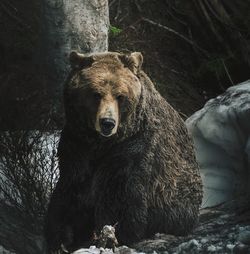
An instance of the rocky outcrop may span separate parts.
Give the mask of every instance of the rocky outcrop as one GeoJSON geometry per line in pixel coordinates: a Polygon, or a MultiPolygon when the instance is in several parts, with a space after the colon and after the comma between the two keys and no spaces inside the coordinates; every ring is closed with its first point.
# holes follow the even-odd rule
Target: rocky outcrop
{"type": "Polygon", "coordinates": [[[178,237],[167,235],[156,235],[154,240],[147,241],[140,243],[135,246],[137,250],[149,253],[154,251],[165,254],[170,253],[182,254],[189,253],[195,254],[196,253],[250,253],[250,248],[249,243],[250,237],[249,232],[250,228],[249,224],[250,218],[249,206],[247,197],[238,201],[232,201],[213,208],[201,209],[200,223],[193,233],[185,237],[178,237]],[[240,250],[244,250],[246,252],[240,252],[240,250]]]}

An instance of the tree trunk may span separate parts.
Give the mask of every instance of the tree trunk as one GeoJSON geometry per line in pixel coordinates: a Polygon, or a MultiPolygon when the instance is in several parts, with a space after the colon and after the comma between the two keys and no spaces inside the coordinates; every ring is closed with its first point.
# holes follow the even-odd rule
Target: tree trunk
{"type": "Polygon", "coordinates": [[[41,37],[39,48],[39,54],[37,59],[41,66],[41,70],[44,74],[46,78],[46,85],[48,93],[53,99],[57,111],[59,99],[61,96],[62,86],[69,69],[68,58],[68,54],[72,49],[76,49],[84,53],[107,51],[108,47],[109,12],[108,9],[108,0],[76,0],[72,1],[68,0],[43,0],[43,15],[41,37]]]}

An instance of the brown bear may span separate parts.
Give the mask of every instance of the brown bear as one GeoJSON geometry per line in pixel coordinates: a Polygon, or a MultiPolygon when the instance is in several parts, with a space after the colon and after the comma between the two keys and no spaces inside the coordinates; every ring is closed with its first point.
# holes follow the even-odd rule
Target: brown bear
{"type": "Polygon", "coordinates": [[[64,96],[66,123],[62,132],[58,150],[60,174],[59,180],[50,201],[47,218],[46,236],[50,253],[59,249],[63,246],[71,251],[90,244],[94,231],[98,232],[105,225],[113,225],[117,223],[116,234],[120,244],[130,244],[149,237],[158,232],[179,235],[188,234],[197,223],[199,208],[202,198],[202,186],[199,171],[195,157],[192,142],[188,134],[184,123],[178,114],[156,90],[153,84],[141,68],[143,60],[142,54],[137,52],[126,54],[110,52],[88,55],[83,55],[72,51],[70,58],[72,69],[64,88],[64,96]]]}

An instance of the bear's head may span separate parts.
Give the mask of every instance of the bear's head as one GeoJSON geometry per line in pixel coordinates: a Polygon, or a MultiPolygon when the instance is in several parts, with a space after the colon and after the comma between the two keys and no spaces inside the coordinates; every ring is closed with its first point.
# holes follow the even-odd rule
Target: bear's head
{"type": "Polygon", "coordinates": [[[124,54],[113,52],[101,53],[89,55],[84,55],[73,51],[70,55],[70,59],[72,71],[70,78],[65,87],[65,102],[66,118],[75,121],[79,128],[84,126],[95,131],[102,136],[107,137],[115,135],[123,125],[129,123],[128,119],[134,112],[140,98],[142,86],[138,78],[143,60],[142,54],[138,52],[128,54],[124,54]]]}

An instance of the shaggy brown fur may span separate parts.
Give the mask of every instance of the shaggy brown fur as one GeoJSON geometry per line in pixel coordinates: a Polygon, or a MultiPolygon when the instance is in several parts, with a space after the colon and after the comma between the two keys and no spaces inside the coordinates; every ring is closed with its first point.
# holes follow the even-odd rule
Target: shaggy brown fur
{"type": "Polygon", "coordinates": [[[141,69],[142,56],[139,52],[128,55],[116,53],[105,53],[88,56],[84,56],[74,52],[71,56],[72,71],[65,86],[65,101],[66,123],[62,133],[59,148],[60,177],[55,190],[50,201],[46,231],[49,250],[57,250],[62,243],[71,250],[89,244],[94,231],[99,230],[105,225],[113,225],[118,222],[116,229],[118,241],[122,244],[129,244],[151,236],[155,233],[186,234],[196,225],[202,197],[202,188],[200,176],[194,153],[193,146],[183,121],[175,110],[161,97],[148,77],[141,69]],[[97,113],[104,98],[117,102],[118,108],[118,130],[109,137],[103,137],[95,126],[97,113]]]}

